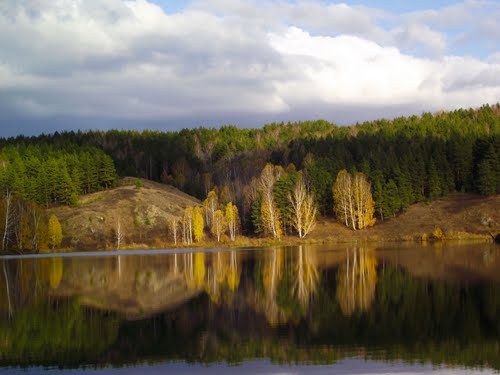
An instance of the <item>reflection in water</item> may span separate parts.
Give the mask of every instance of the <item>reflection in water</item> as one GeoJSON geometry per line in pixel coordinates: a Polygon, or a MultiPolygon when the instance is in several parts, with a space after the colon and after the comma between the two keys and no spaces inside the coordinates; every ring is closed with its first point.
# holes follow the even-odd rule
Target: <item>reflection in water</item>
{"type": "Polygon", "coordinates": [[[63,262],[62,258],[58,257],[55,258],[47,259],[45,260],[50,263],[49,268],[50,266],[49,277],[50,281],[50,285],[52,289],[57,289],[62,279],[63,273],[63,262]]]}
{"type": "Polygon", "coordinates": [[[221,302],[221,294],[225,294],[228,303],[231,299],[232,295],[239,285],[241,274],[241,268],[239,265],[239,259],[240,253],[236,251],[232,251],[228,252],[221,252],[211,253],[211,261],[207,271],[207,276],[205,284],[205,289],[210,298],[213,303],[218,304],[221,302]]]}
{"type": "Polygon", "coordinates": [[[282,248],[273,248],[264,254],[263,259],[262,277],[265,297],[263,302],[264,310],[267,320],[271,325],[275,325],[284,320],[283,315],[277,302],[277,297],[278,285],[281,279],[283,272],[284,257],[282,248]]]}
{"type": "Polygon", "coordinates": [[[304,309],[306,309],[311,301],[312,297],[316,291],[319,275],[317,265],[316,250],[312,248],[306,250],[306,246],[299,246],[299,247],[296,253],[295,268],[295,280],[292,291],[304,309]]]}
{"type": "Polygon", "coordinates": [[[295,363],[329,363],[361,353],[367,358],[375,359],[420,361],[461,366],[484,366],[500,369],[500,285],[498,248],[479,246],[470,248],[456,248],[451,252],[444,246],[441,254],[420,249],[389,251],[361,248],[333,251],[320,247],[274,248],[250,252],[229,251],[140,256],[29,259],[1,261],[0,280],[0,367],[9,365],[78,367],[86,365],[101,366],[133,364],[160,361],[239,362],[256,358],[269,358],[275,361],[295,363]],[[377,275],[377,263],[385,264],[377,275]]]}
{"type": "Polygon", "coordinates": [[[347,250],[347,258],[340,267],[337,274],[337,289],[336,293],[337,299],[344,315],[348,316],[357,311],[367,311],[375,298],[375,291],[377,280],[377,261],[373,249],[358,248],[358,249],[347,250]]]}

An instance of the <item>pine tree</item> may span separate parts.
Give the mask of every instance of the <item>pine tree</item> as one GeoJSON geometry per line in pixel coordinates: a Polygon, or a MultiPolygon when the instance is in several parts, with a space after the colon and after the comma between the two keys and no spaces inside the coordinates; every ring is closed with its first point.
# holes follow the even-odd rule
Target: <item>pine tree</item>
{"type": "Polygon", "coordinates": [[[114,184],[116,177],[115,167],[112,159],[106,154],[102,154],[100,159],[99,172],[100,184],[102,184],[106,190],[114,184]]]}
{"type": "Polygon", "coordinates": [[[487,195],[491,195],[495,194],[497,189],[498,179],[495,163],[498,163],[497,157],[493,146],[490,143],[487,147],[483,157],[479,162],[477,166],[477,179],[476,186],[477,190],[480,194],[487,195]]]}
{"type": "Polygon", "coordinates": [[[401,202],[400,200],[397,186],[393,179],[390,179],[385,185],[385,207],[384,211],[386,217],[390,216],[394,216],[400,211],[401,207],[401,202]]]}

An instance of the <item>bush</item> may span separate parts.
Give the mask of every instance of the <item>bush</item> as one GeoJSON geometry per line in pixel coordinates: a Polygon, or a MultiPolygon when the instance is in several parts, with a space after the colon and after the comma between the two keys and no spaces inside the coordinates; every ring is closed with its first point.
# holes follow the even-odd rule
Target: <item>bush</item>
{"type": "Polygon", "coordinates": [[[435,240],[442,240],[444,236],[443,232],[438,226],[437,229],[436,227],[432,233],[432,238],[435,240]]]}

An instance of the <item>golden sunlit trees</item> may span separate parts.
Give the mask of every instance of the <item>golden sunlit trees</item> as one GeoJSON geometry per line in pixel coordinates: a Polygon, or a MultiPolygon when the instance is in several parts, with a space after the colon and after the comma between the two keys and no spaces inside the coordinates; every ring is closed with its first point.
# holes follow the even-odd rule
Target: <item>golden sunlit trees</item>
{"type": "Polygon", "coordinates": [[[240,219],[239,220],[238,210],[237,206],[232,204],[232,202],[230,202],[226,205],[225,212],[225,216],[227,227],[231,241],[234,241],[236,237],[237,230],[239,225],[240,219]]]}
{"type": "Polygon", "coordinates": [[[225,220],[223,212],[220,210],[216,210],[213,217],[211,225],[211,231],[212,235],[216,238],[218,242],[220,242],[222,234],[224,233],[226,224],[226,220],[225,220]]]}
{"type": "Polygon", "coordinates": [[[339,172],[333,187],[334,205],[334,210],[338,219],[339,220],[344,222],[347,227],[351,227],[356,230],[356,224],[354,214],[354,207],[352,195],[352,179],[350,174],[344,169],[339,172]]]}
{"type": "Polygon", "coordinates": [[[346,226],[356,230],[365,228],[374,225],[375,221],[374,214],[374,203],[371,191],[371,185],[368,181],[365,175],[361,173],[357,173],[353,176],[345,170],[341,170],[338,174],[333,188],[334,204],[334,210],[339,221],[343,222],[346,226]]]}
{"type": "Polygon", "coordinates": [[[49,246],[53,249],[54,249],[61,244],[63,236],[62,235],[62,230],[61,225],[58,219],[55,215],[52,215],[49,220],[48,227],[49,246]]]}
{"type": "Polygon", "coordinates": [[[204,237],[204,229],[203,208],[198,206],[194,208],[193,213],[193,233],[195,241],[198,242],[202,241],[204,237]]]}
{"type": "Polygon", "coordinates": [[[303,175],[300,173],[295,186],[293,190],[288,197],[291,207],[292,221],[292,225],[298,234],[299,238],[303,239],[313,230],[316,224],[317,208],[313,195],[309,192],[307,190],[303,175]]]}
{"type": "Polygon", "coordinates": [[[274,166],[271,164],[267,164],[261,174],[259,181],[259,189],[262,195],[261,212],[261,223],[262,227],[266,233],[272,234],[274,239],[280,239],[282,234],[282,227],[279,212],[276,205],[273,188],[276,181],[282,173],[282,167],[278,166],[274,166]]]}
{"type": "Polygon", "coordinates": [[[208,227],[211,227],[212,222],[216,211],[217,210],[219,205],[218,198],[217,194],[215,190],[213,190],[208,193],[207,197],[203,202],[203,206],[205,213],[205,217],[206,223],[208,227]]]}
{"type": "Polygon", "coordinates": [[[363,229],[375,224],[374,211],[375,207],[371,191],[371,185],[368,181],[367,177],[362,173],[356,173],[353,177],[353,193],[355,212],[358,228],[363,229]]]}

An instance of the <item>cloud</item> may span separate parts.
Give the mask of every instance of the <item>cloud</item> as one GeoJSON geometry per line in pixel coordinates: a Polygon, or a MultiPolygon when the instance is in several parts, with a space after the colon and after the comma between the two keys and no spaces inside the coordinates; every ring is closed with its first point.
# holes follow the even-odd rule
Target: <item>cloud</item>
{"type": "MultiPolygon", "coordinates": [[[[179,12],[167,14],[162,8],[146,0],[20,1],[9,0],[0,3],[0,124],[23,121],[32,124],[66,121],[80,125],[87,123],[92,127],[136,123],[138,127],[154,124],[185,124],[198,125],[205,120],[258,126],[250,121],[290,120],[322,117],[342,123],[382,116],[417,113],[427,110],[467,107],[496,102],[500,96],[500,68],[497,50],[484,59],[449,54],[448,35],[431,28],[438,19],[433,13],[416,13],[401,17],[368,7],[308,2],[213,0],[198,2],[179,12]],[[425,24],[423,14],[432,21],[425,24]]],[[[462,13],[463,8],[444,9],[445,14],[462,13]]],[[[19,132],[15,126],[9,132],[19,132]]],[[[467,6],[481,7],[475,3],[467,6]]]]}

